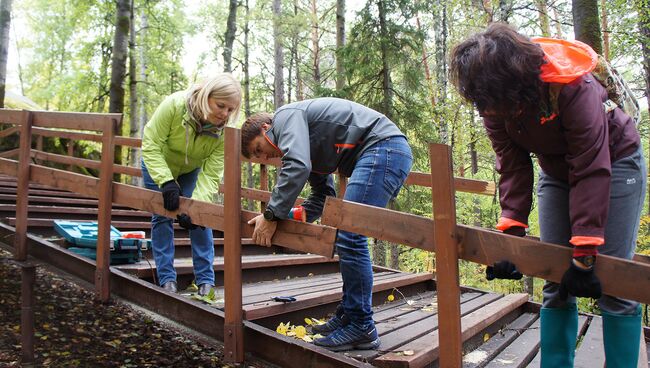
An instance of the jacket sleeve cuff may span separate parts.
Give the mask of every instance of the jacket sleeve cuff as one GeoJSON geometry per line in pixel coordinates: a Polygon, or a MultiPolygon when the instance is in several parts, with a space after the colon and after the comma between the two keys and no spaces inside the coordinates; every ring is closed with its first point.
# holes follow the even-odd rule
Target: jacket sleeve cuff
{"type": "Polygon", "coordinates": [[[570,239],[570,243],[575,246],[598,246],[604,244],[604,238],[600,237],[584,236],[574,236],[570,239]]]}
{"type": "Polygon", "coordinates": [[[518,226],[519,227],[528,228],[528,225],[527,225],[523,223],[506,217],[500,217],[498,222],[496,226],[497,230],[504,231],[511,228],[512,227],[518,226]]]}

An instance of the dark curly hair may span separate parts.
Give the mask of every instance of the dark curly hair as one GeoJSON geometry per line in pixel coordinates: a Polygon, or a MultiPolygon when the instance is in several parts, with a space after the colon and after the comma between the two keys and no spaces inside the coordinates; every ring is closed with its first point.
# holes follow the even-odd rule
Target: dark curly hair
{"type": "Polygon", "coordinates": [[[516,117],[523,112],[530,113],[539,111],[543,93],[543,83],[540,78],[540,67],[545,63],[544,54],[540,46],[533,42],[527,37],[520,34],[511,26],[501,23],[493,23],[485,31],[471,36],[453,49],[451,58],[450,79],[464,98],[473,103],[480,112],[488,111],[506,119],[516,117]]]}
{"type": "Polygon", "coordinates": [[[272,123],[273,115],[269,113],[261,112],[252,115],[246,119],[241,128],[241,152],[243,156],[250,159],[251,152],[249,152],[249,148],[250,144],[255,138],[263,133],[263,124],[265,123],[271,125],[272,123]]]}

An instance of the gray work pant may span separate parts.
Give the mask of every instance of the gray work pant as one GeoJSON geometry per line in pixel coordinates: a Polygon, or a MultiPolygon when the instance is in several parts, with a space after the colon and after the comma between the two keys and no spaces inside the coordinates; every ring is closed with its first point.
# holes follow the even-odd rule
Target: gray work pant
{"type": "MultiPolygon", "coordinates": [[[[598,253],[627,259],[632,259],[635,250],[640,218],[645,195],[647,172],[641,147],[637,152],[627,157],[615,161],[612,166],[609,209],[605,231],[605,244],[598,247],[598,253]]],[[[541,241],[567,246],[572,246],[569,242],[571,236],[571,225],[569,215],[569,187],[568,183],[555,179],[541,172],[538,184],[538,198],[540,233],[541,241]]],[[[599,308],[613,314],[637,314],[637,302],[604,295],[598,301],[599,308]]],[[[571,296],[564,302],[559,297],[559,284],[547,280],[543,289],[543,307],[552,308],[562,308],[568,303],[575,303],[575,297],[571,296]]]]}

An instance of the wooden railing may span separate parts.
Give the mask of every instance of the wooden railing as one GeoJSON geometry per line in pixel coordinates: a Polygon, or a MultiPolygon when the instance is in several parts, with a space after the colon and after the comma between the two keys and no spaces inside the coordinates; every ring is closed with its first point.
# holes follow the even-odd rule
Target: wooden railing
{"type": "MultiPolygon", "coordinates": [[[[269,197],[266,165],[280,165],[279,160],[255,161],[262,165],[260,188],[241,188],[241,157],[239,151],[239,130],[226,128],[224,206],[182,198],[179,210],[171,212],[163,209],[161,193],[111,181],[113,172],[136,175],[135,169],[112,164],[112,145],[139,146],[141,140],[114,136],[112,132],[119,115],[103,114],[80,114],[0,110],[0,121],[16,126],[0,132],[0,137],[20,132],[20,147],[10,153],[19,155],[18,161],[0,157],[0,172],[18,177],[18,187],[15,259],[26,259],[26,244],[27,186],[29,182],[47,185],[100,199],[100,231],[96,277],[97,296],[104,301],[108,298],[108,229],[111,202],[170,217],[180,212],[188,213],[196,224],[224,231],[226,321],[225,330],[226,359],[235,362],[243,361],[240,251],[241,237],[250,237],[253,228],[245,223],[259,213],[241,210],[240,197],[266,202],[269,197]],[[37,135],[102,142],[102,160],[99,164],[93,161],[53,154],[31,149],[31,136],[37,135]],[[31,158],[100,169],[100,178],[68,172],[31,163],[31,158]],[[69,129],[101,131],[102,134],[53,130],[54,126],[69,129]]],[[[432,187],[433,214],[430,218],[348,202],[335,198],[327,198],[321,222],[325,226],[289,221],[280,222],[272,243],[292,249],[332,257],[336,228],[358,233],[436,253],[439,312],[440,366],[460,368],[462,343],[459,313],[458,259],[488,265],[505,258],[516,264],[524,274],[559,282],[571,256],[570,248],[540,242],[534,239],[514,237],[490,230],[457,224],[455,213],[455,191],[494,195],[495,189],[492,183],[453,177],[450,147],[439,145],[430,145],[431,170],[434,174],[412,172],[406,184],[432,187]]],[[[644,256],[631,261],[601,255],[596,271],[606,294],[650,304],[650,265],[644,256]]],[[[392,357],[388,354],[379,359],[419,359],[417,352],[413,357],[392,357]]]]}

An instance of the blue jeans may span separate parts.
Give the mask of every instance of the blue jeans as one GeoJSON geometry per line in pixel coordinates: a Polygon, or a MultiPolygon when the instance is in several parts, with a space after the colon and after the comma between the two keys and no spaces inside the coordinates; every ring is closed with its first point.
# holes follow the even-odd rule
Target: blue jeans
{"type": "MultiPolygon", "coordinates": [[[[605,243],[597,248],[599,253],[626,259],[631,259],[634,254],[642,209],[645,195],[647,171],[641,147],[637,152],[627,157],[618,160],[612,163],[609,210],[605,230],[605,243]]],[[[540,236],[541,241],[567,246],[571,246],[569,242],[571,235],[571,224],[569,216],[569,185],[565,182],[553,178],[541,172],[539,180],[538,189],[540,236]]],[[[604,295],[597,301],[601,310],[614,314],[636,314],[638,303],[634,301],[604,295]]],[[[547,308],[563,308],[567,303],[574,304],[576,298],[570,295],[566,302],[559,299],[559,284],[547,281],[543,289],[543,306],[547,308]]]]}
{"type": "MultiPolygon", "coordinates": [[[[173,219],[159,215],[153,214],[151,222],[152,226],[151,235],[152,248],[157,269],[158,281],[160,286],[169,281],[176,281],[176,271],[173,266],[174,256],[174,238],[173,219]]],[[[214,253],[214,246],[212,229],[198,227],[189,231],[191,243],[195,280],[197,285],[206,284],[214,285],[214,271],[213,267],[214,253]]],[[[195,188],[200,169],[198,168],[193,171],[179,176],[176,180],[181,188],[181,195],[190,198],[195,188]]],[[[144,184],[147,189],[161,192],[161,189],[152,179],[143,161],[142,162],[142,171],[144,184]]]]}
{"type": "MultiPolygon", "coordinates": [[[[344,197],[345,200],[384,208],[392,198],[396,197],[410,170],[413,160],[411,150],[405,138],[397,136],[388,138],[378,142],[370,147],[361,155],[356,164],[348,183],[344,197]]],[[[366,328],[372,324],[372,298],[373,276],[372,265],[368,249],[367,236],[339,230],[336,243],[343,283],[343,295],[342,302],[345,313],[353,323],[362,328],[366,328]]]]}

